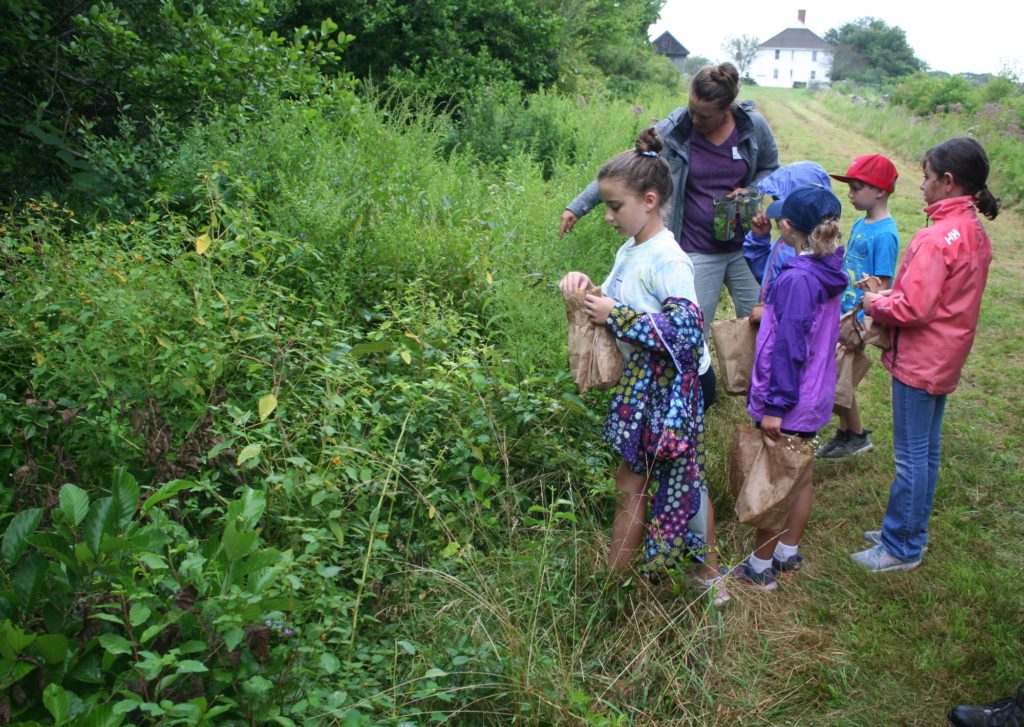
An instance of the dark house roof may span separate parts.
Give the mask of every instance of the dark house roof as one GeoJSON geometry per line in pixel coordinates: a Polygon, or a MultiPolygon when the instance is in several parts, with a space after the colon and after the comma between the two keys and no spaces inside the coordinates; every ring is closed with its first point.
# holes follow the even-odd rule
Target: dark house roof
{"type": "Polygon", "coordinates": [[[758,45],[759,49],[776,49],[781,48],[788,49],[833,50],[833,46],[806,28],[789,28],[758,45]]]}
{"type": "Polygon", "coordinates": [[[656,51],[660,54],[672,57],[685,57],[689,55],[689,51],[670,33],[666,31],[663,34],[653,41],[653,45],[656,51]]]}

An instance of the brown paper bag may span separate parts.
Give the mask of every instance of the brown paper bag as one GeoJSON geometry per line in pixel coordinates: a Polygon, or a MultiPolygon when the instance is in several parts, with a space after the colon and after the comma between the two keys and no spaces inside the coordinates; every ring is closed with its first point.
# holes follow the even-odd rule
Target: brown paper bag
{"type": "Polygon", "coordinates": [[[863,350],[865,344],[862,327],[857,320],[857,315],[861,306],[857,306],[840,316],[840,331],[838,340],[840,345],[849,349],[863,350]]]}
{"type": "Polygon", "coordinates": [[[840,331],[839,342],[849,348],[863,349],[866,344],[873,345],[884,350],[890,347],[889,327],[874,323],[870,316],[864,314],[862,322],[857,320],[858,313],[862,310],[862,306],[859,304],[841,316],[840,323],[840,331]]]}
{"type": "Polygon", "coordinates": [[[750,387],[758,328],[750,322],[749,317],[736,319],[712,321],[711,332],[718,361],[718,383],[729,395],[745,395],[750,387]]]}
{"type": "Polygon", "coordinates": [[[836,349],[836,387],[834,399],[834,406],[848,410],[853,404],[854,392],[872,364],[871,358],[861,349],[844,347],[840,342],[836,349]]]}
{"type": "Polygon", "coordinates": [[[591,389],[605,390],[614,387],[622,377],[624,361],[611,332],[604,325],[596,325],[591,322],[584,306],[585,293],[601,293],[600,288],[592,287],[587,290],[563,293],[568,322],[568,341],[569,365],[580,394],[585,394],[591,389]]]}
{"type": "Polygon", "coordinates": [[[753,427],[739,425],[735,431],[730,466],[730,486],[736,494],[735,510],[739,520],[754,527],[777,531],[783,528],[790,509],[796,496],[812,477],[814,451],[811,441],[784,435],[777,441],[764,436],[762,431],[753,427]]]}
{"type": "Polygon", "coordinates": [[[887,326],[874,322],[871,316],[865,315],[863,319],[863,336],[865,343],[876,346],[881,349],[886,350],[890,348],[891,344],[890,332],[887,326]]]}

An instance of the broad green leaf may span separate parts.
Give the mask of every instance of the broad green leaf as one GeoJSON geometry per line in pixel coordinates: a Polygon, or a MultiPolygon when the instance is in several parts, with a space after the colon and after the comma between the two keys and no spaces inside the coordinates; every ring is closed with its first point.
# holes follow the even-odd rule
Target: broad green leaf
{"type": "Polygon", "coordinates": [[[93,502],[84,523],[83,529],[84,541],[94,556],[98,556],[100,552],[100,545],[104,536],[113,534],[114,530],[115,508],[112,497],[104,497],[93,502]]]}
{"type": "Polygon", "coordinates": [[[431,679],[440,678],[449,676],[448,672],[446,672],[438,668],[430,668],[423,677],[431,679]]]}
{"type": "Polygon", "coordinates": [[[207,233],[204,233],[195,239],[195,250],[197,254],[202,255],[206,253],[210,246],[211,240],[207,233]]]}
{"type": "Polygon", "coordinates": [[[30,535],[26,539],[29,544],[37,548],[43,553],[59,561],[73,571],[77,570],[78,564],[73,552],[72,543],[53,533],[42,532],[30,535]]]}
{"type": "Polygon", "coordinates": [[[181,491],[190,489],[197,486],[194,482],[186,480],[173,480],[166,483],[148,497],[142,506],[141,515],[144,516],[156,505],[172,497],[181,491]]]}
{"type": "Polygon", "coordinates": [[[320,654],[320,665],[324,672],[328,674],[335,674],[341,665],[340,659],[328,652],[325,652],[320,654]]]}
{"type": "Polygon", "coordinates": [[[208,667],[196,660],[183,660],[177,663],[177,669],[178,673],[204,673],[209,671],[208,667]]]}
{"type": "Polygon", "coordinates": [[[260,421],[264,421],[276,408],[278,403],[276,396],[272,393],[269,393],[260,398],[258,402],[258,410],[260,421]]]}
{"type": "Polygon", "coordinates": [[[227,518],[232,521],[241,529],[250,529],[256,527],[266,508],[266,493],[252,488],[245,488],[240,498],[228,504],[227,518]]]}
{"type": "Polygon", "coordinates": [[[230,560],[236,560],[250,552],[255,547],[258,537],[258,533],[251,530],[240,532],[233,527],[225,529],[223,540],[224,551],[230,560]]]}
{"type": "Polygon", "coordinates": [[[140,491],[139,485],[133,476],[122,466],[115,470],[113,478],[112,496],[115,506],[115,521],[121,529],[127,528],[134,519],[138,506],[140,491]]]}
{"type": "Polygon", "coordinates": [[[12,662],[31,644],[35,641],[38,635],[22,630],[9,620],[5,619],[0,622],[0,653],[6,661],[12,662]]]}
{"type": "Polygon", "coordinates": [[[261,445],[257,444],[249,444],[239,454],[236,461],[236,465],[240,465],[247,461],[256,457],[260,454],[261,449],[261,445]]]}
{"type": "Polygon", "coordinates": [[[108,702],[103,704],[98,704],[91,706],[86,714],[78,718],[74,723],[74,727],[119,727],[124,721],[125,717],[123,713],[118,712],[113,702],[108,702]]]}
{"type": "Polygon", "coordinates": [[[131,643],[125,638],[117,634],[109,633],[99,635],[99,643],[109,654],[128,654],[132,653],[131,643]]]}
{"type": "Polygon", "coordinates": [[[19,564],[11,580],[11,586],[13,591],[17,596],[24,609],[29,610],[35,606],[36,597],[43,584],[48,562],[41,554],[35,552],[19,564]]]}
{"type": "Polygon", "coordinates": [[[243,689],[246,693],[253,694],[263,694],[269,691],[273,688],[273,683],[261,676],[254,676],[242,683],[243,689]]]}
{"type": "Polygon", "coordinates": [[[20,557],[27,545],[26,537],[34,532],[40,523],[44,511],[40,508],[30,508],[17,513],[11,520],[5,533],[0,551],[7,566],[12,567],[20,557]]]}
{"type": "Polygon", "coordinates": [[[59,494],[60,508],[68,517],[75,527],[81,524],[88,512],[89,504],[89,497],[86,491],[70,483],[64,485],[61,489],[59,494]]]}
{"type": "Polygon", "coordinates": [[[151,610],[147,605],[136,603],[131,606],[129,613],[129,620],[132,626],[133,627],[137,627],[145,623],[149,618],[151,614],[151,610]]]}
{"type": "Polygon", "coordinates": [[[400,352],[400,356],[407,365],[412,363],[411,355],[409,351],[404,349],[400,352]]]}
{"type": "Polygon", "coordinates": [[[33,649],[43,658],[44,662],[51,665],[61,663],[68,654],[69,648],[69,643],[66,637],[61,634],[43,634],[38,636],[33,645],[33,649]]]}
{"type": "Polygon", "coordinates": [[[235,627],[226,632],[223,636],[225,645],[229,651],[232,651],[240,644],[244,637],[244,632],[241,628],[235,627]]]}
{"type": "Polygon", "coordinates": [[[56,725],[60,725],[67,720],[70,707],[70,698],[67,692],[58,684],[50,682],[43,691],[43,704],[53,717],[56,725]]]}

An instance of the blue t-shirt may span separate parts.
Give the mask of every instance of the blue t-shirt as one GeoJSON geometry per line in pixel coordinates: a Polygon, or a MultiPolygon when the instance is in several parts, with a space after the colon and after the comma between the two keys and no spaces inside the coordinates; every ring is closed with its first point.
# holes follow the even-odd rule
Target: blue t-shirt
{"type": "Polygon", "coordinates": [[[892,216],[870,223],[864,218],[857,220],[852,227],[844,258],[844,266],[850,282],[841,295],[841,310],[843,314],[854,308],[863,296],[863,291],[853,287],[853,283],[860,280],[864,274],[890,278],[894,276],[899,249],[899,239],[897,226],[892,216]]]}

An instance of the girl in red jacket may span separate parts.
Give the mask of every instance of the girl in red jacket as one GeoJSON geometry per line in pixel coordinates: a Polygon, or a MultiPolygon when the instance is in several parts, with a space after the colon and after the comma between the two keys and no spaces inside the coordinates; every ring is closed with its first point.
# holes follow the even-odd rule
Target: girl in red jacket
{"type": "Polygon", "coordinates": [[[957,137],[931,148],[924,157],[922,189],[931,226],[918,230],[907,249],[891,290],[864,294],[864,309],[875,321],[891,327],[892,344],[881,360],[892,375],[893,437],[895,460],[895,476],[881,530],[867,531],[863,536],[873,547],[850,556],[869,571],[904,571],[918,567],[928,541],[928,528],[940,463],[941,430],[946,396],[955,389],[974,338],[982,298],[992,254],[990,241],[975,211],[994,220],[1000,205],[986,185],[990,162],[982,146],[974,138],[957,137]]]}

